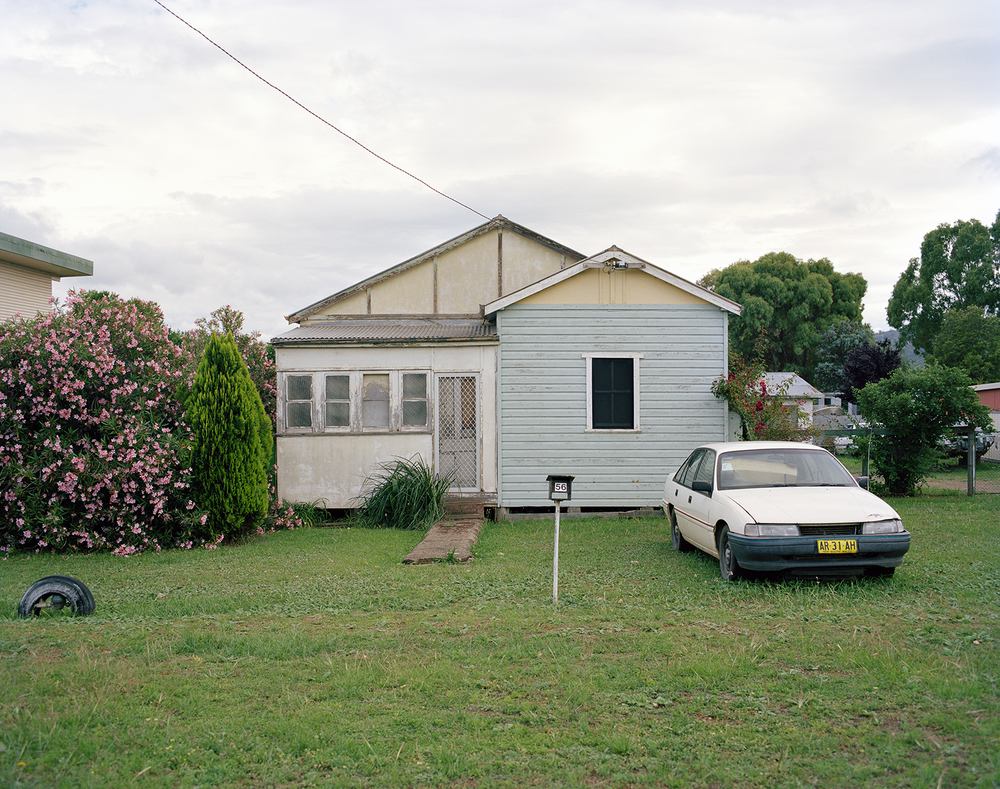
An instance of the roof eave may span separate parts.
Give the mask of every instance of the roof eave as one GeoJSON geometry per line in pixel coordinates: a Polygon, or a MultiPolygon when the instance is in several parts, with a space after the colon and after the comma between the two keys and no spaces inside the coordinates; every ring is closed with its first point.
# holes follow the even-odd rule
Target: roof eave
{"type": "Polygon", "coordinates": [[[15,265],[40,271],[55,277],[93,276],[93,262],[86,259],[46,247],[42,245],[6,234],[0,232],[0,260],[15,265]]]}

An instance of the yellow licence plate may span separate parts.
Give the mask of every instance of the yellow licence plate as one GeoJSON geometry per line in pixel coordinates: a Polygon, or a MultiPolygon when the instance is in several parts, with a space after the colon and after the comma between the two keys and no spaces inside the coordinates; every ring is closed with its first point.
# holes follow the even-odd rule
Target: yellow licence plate
{"type": "Polygon", "coordinates": [[[852,539],[850,540],[843,539],[839,540],[818,540],[818,552],[822,554],[830,554],[853,553],[857,553],[857,541],[852,539]]]}

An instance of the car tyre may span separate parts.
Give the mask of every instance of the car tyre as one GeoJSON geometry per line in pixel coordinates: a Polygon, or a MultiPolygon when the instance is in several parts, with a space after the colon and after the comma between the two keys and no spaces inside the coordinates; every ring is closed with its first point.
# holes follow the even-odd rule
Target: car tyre
{"type": "Polygon", "coordinates": [[[76,616],[90,615],[95,609],[95,601],[88,587],[81,581],[70,576],[54,575],[44,577],[31,585],[21,598],[18,608],[18,617],[28,617],[40,614],[46,608],[70,608],[76,616]]]}
{"type": "Polygon", "coordinates": [[[724,525],[720,531],[718,541],[720,573],[722,580],[727,582],[736,580],[741,577],[742,571],[733,552],[729,536],[729,527],[724,525]]]}
{"type": "Polygon", "coordinates": [[[675,551],[686,552],[690,550],[692,546],[688,542],[682,535],[679,530],[675,511],[671,508],[669,515],[671,538],[672,546],[675,551]]]}

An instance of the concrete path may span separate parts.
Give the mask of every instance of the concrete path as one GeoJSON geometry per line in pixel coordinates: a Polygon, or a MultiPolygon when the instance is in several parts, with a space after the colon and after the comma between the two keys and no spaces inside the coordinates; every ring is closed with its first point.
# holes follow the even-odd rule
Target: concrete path
{"type": "Polygon", "coordinates": [[[439,561],[451,561],[466,562],[472,560],[471,548],[476,544],[484,522],[481,517],[441,521],[432,526],[421,543],[403,559],[403,564],[427,564],[439,561]]]}

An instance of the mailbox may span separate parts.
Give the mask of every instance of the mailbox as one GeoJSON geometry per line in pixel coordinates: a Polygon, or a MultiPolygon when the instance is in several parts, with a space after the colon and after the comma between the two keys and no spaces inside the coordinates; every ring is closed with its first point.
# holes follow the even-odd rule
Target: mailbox
{"type": "Polygon", "coordinates": [[[567,475],[549,475],[547,479],[549,486],[549,498],[554,501],[571,500],[571,495],[572,481],[575,476],[567,475]]]}

